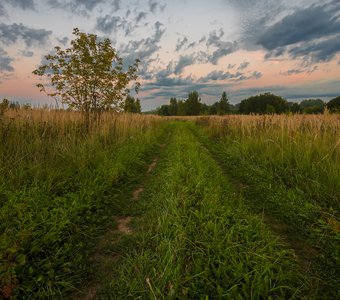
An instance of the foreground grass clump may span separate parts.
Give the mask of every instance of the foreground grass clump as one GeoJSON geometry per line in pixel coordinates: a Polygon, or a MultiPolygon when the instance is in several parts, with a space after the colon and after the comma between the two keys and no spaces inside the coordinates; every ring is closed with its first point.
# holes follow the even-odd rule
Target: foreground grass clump
{"type": "Polygon", "coordinates": [[[12,296],[21,298],[33,296],[37,298],[59,297],[79,283],[87,272],[87,257],[91,250],[91,244],[99,230],[104,227],[108,217],[108,213],[118,205],[115,194],[122,184],[137,174],[138,170],[145,167],[145,157],[161,135],[160,119],[152,116],[103,114],[101,121],[88,131],[84,128],[80,114],[70,112],[37,110],[10,110],[0,120],[0,284],[1,291],[0,297],[12,296]]]}
{"type": "Polygon", "coordinates": [[[256,211],[265,213],[289,225],[289,237],[294,235],[312,248],[309,259],[317,260],[319,265],[315,271],[317,277],[321,278],[323,288],[321,293],[328,293],[330,298],[339,297],[338,290],[339,283],[338,271],[340,267],[340,138],[340,115],[318,115],[230,116],[222,117],[198,118],[197,122],[211,138],[206,144],[209,148],[224,165],[227,173],[241,185],[250,206],[256,211]]]}
{"type": "Polygon", "coordinates": [[[126,252],[124,262],[117,267],[116,275],[102,293],[102,299],[124,299],[128,298],[155,299],[216,299],[253,299],[288,298],[300,295],[306,292],[306,283],[290,251],[283,248],[275,237],[262,222],[260,218],[250,213],[239,194],[235,191],[212,158],[197,140],[188,128],[189,124],[176,124],[172,139],[167,147],[165,160],[160,166],[154,182],[144,192],[143,198],[146,212],[143,225],[139,225],[140,235],[135,247],[126,252]]]}

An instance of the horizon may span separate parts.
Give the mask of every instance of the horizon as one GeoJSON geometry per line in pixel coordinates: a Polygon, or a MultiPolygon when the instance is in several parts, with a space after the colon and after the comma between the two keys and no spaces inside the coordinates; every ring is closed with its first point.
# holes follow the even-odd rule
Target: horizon
{"type": "Polygon", "coordinates": [[[54,46],[69,47],[74,27],[78,27],[84,32],[96,34],[100,37],[108,37],[121,56],[131,63],[136,58],[141,58],[140,74],[141,90],[137,96],[141,101],[142,111],[149,111],[169,102],[170,98],[185,99],[190,91],[197,91],[204,103],[211,104],[218,101],[223,91],[227,92],[231,104],[236,104],[248,97],[267,92],[273,93],[293,102],[319,98],[326,102],[340,95],[340,17],[340,3],[335,0],[330,0],[318,5],[318,1],[301,1],[297,4],[290,0],[279,2],[271,0],[216,0],[209,3],[202,1],[156,1],[86,0],[60,0],[56,1],[20,0],[5,0],[0,6],[0,98],[7,98],[11,101],[35,105],[54,104],[54,100],[39,92],[35,85],[40,80],[31,73],[41,62],[44,56],[51,52],[54,46]]]}

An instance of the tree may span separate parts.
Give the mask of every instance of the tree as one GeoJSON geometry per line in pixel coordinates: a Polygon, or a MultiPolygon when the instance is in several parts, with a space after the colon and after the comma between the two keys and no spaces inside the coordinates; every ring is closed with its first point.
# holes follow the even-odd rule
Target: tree
{"type": "Polygon", "coordinates": [[[188,98],[185,102],[186,111],[186,115],[199,115],[201,110],[201,104],[200,102],[201,100],[197,91],[194,91],[189,93],[188,98]]]}
{"type": "Polygon", "coordinates": [[[299,106],[302,111],[303,112],[309,114],[315,114],[322,113],[324,109],[325,103],[320,99],[307,99],[302,101],[301,102],[299,106]]]}
{"type": "MultiPolygon", "coordinates": [[[[71,47],[63,50],[58,46],[54,48],[56,53],[44,57],[48,61],[32,72],[39,76],[46,76],[51,82],[45,85],[40,83],[36,85],[43,92],[61,102],[67,104],[70,109],[75,109],[81,111],[84,115],[87,128],[90,121],[90,114],[93,115],[95,120],[99,119],[101,112],[107,110],[120,111],[122,108],[123,100],[129,91],[128,86],[130,82],[138,80],[136,74],[139,60],[136,60],[133,65],[129,66],[124,70],[124,66],[123,59],[119,57],[115,49],[112,47],[109,38],[99,42],[96,35],[83,33],[76,27],[73,32],[75,39],[71,41],[71,47]],[[52,87],[52,90],[47,90],[48,84],[52,87]]],[[[140,84],[137,81],[135,87],[137,93],[140,84]]]]}
{"type": "Polygon", "coordinates": [[[178,116],[182,116],[186,115],[186,108],[185,101],[181,100],[178,100],[177,105],[178,103],[178,107],[177,114],[178,116]]]}
{"type": "Polygon", "coordinates": [[[133,97],[129,95],[128,94],[125,100],[124,106],[124,110],[125,112],[134,113],[141,113],[141,107],[140,100],[133,97]]]}
{"type": "Polygon", "coordinates": [[[267,93],[253,96],[241,101],[239,108],[239,112],[248,114],[251,113],[257,113],[261,114],[270,113],[274,113],[274,112],[279,114],[288,111],[289,106],[287,101],[281,97],[270,93],[267,93]]]}
{"type": "Polygon", "coordinates": [[[218,114],[223,115],[229,113],[230,110],[229,105],[228,98],[226,92],[223,92],[221,98],[219,102],[218,109],[218,114]]]}
{"type": "Polygon", "coordinates": [[[163,105],[157,108],[157,114],[160,115],[164,116],[168,116],[170,115],[169,110],[169,105],[163,105]]]}
{"type": "Polygon", "coordinates": [[[340,96],[337,97],[331,100],[327,103],[327,108],[332,112],[340,112],[340,96]]]}
{"type": "Polygon", "coordinates": [[[137,113],[141,113],[141,106],[140,99],[137,98],[135,102],[136,112],[137,113]]]}
{"type": "Polygon", "coordinates": [[[169,110],[169,114],[172,116],[176,116],[178,112],[178,106],[177,99],[175,98],[171,98],[170,101],[169,110]]]}

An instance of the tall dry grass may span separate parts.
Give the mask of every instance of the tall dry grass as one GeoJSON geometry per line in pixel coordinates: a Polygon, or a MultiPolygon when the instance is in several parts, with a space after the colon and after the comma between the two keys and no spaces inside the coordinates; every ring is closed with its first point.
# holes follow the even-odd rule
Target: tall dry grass
{"type": "Polygon", "coordinates": [[[242,157],[246,160],[250,160],[265,168],[270,168],[279,179],[284,181],[289,186],[300,186],[309,194],[311,198],[321,206],[339,208],[340,190],[340,114],[325,114],[317,115],[237,115],[205,117],[197,117],[197,123],[201,125],[209,135],[223,140],[240,152],[242,157]]]}

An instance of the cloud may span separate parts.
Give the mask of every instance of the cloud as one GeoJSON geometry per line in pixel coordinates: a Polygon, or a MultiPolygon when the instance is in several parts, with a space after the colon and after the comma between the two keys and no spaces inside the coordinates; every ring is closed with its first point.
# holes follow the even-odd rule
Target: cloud
{"type": "Polygon", "coordinates": [[[215,65],[217,65],[218,62],[221,57],[222,59],[222,57],[232,53],[237,50],[238,47],[236,42],[221,42],[217,50],[216,50],[208,57],[208,61],[215,65]]]}
{"type": "Polygon", "coordinates": [[[223,80],[230,79],[239,78],[244,74],[239,72],[238,72],[234,74],[230,73],[231,72],[216,71],[212,71],[207,75],[199,79],[199,82],[206,82],[223,80]]]}
{"type": "Polygon", "coordinates": [[[18,24],[14,23],[11,25],[7,25],[3,23],[0,26],[0,41],[6,44],[12,44],[16,43],[20,39],[24,41],[27,46],[30,47],[36,45],[41,45],[46,44],[49,38],[53,31],[48,31],[44,29],[35,29],[24,26],[22,23],[18,24]]]}
{"type": "Polygon", "coordinates": [[[11,65],[13,58],[9,57],[7,52],[4,49],[0,48],[0,72],[14,72],[14,68],[11,65]]]}
{"type": "Polygon", "coordinates": [[[251,78],[258,79],[262,77],[262,73],[258,71],[254,71],[251,76],[251,78]]]}
{"type": "Polygon", "coordinates": [[[179,60],[176,65],[174,69],[174,74],[178,74],[182,73],[183,69],[186,67],[191,65],[195,63],[196,60],[194,56],[192,55],[186,55],[184,56],[180,56],[179,60]]]}
{"type": "Polygon", "coordinates": [[[1,2],[0,5],[0,17],[3,16],[7,16],[7,12],[3,4],[1,2]]]}
{"type": "MultiPolygon", "coordinates": [[[[268,25],[268,20],[263,20],[261,26],[265,29],[259,33],[253,31],[253,40],[254,44],[262,47],[269,52],[265,55],[265,59],[287,55],[294,59],[298,58],[307,61],[311,64],[323,61],[329,61],[333,59],[340,50],[340,46],[339,42],[340,36],[340,20],[339,16],[340,4],[337,0],[333,0],[321,5],[312,4],[308,6],[298,8],[293,12],[282,17],[280,20],[268,25]]],[[[259,28],[253,24],[253,28],[259,28]]]]}
{"type": "MultiPolygon", "coordinates": [[[[91,17],[90,16],[89,12],[92,12],[96,6],[100,4],[105,2],[105,0],[71,0],[67,1],[63,0],[48,0],[48,4],[51,8],[55,9],[57,8],[62,10],[69,11],[73,13],[87,17],[91,17]]],[[[113,5],[115,8],[115,2],[114,0],[113,5]]]]}
{"type": "Polygon", "coordinates": [[[116,12],[116,11],[120,10],[121,6],[121,0],[114,0],[112,4],[114,8],[114,12],[116,12]]]}
{"type": "Polygon", "coordinates": [[[159,3],[151,0],[149,0],[149,4],[150,10],[152,13],[156,13],[156,11],[159,5],[159,3]]]}
{"type": "Polygon", "coordinates": [[[22,50],[20,51],[20,55],[21,55],[25,57],[31,57],[35,54],[34,53],[33,51],[22,50]]]}
{"type": "Polygon", "coordinates": [[[310,74],[317,70],[318,68],[318,66],[315,66],[309,69],[304,68],[296,69],[290,69],[284,72],[280,72],[280,75],[287,76],[288,76],[304,73],[310,74]]]}
{"type": "Polygon", "coordinates": [[[237,69],[238,70],[242,70],[246,69],[249,65],[250,63],[246,61],[242,63],[241,63],[237,69]]]}
{"type": "Polygon", "coordinates": [[[65,45],[66,45],[69,39],[68,37],[65,37],[61,38],[57,38],[57,41],[62,44],[65,45]]]}
{"type": "Polygon", "coordinates": [[[146,19],[147,13],[145,12],[139,12],[136,18],[136,22],[137,24],[144,19],[146,19]]]}
{"type": "Polygon", "coordinates": [[[340,34],[330,39],[320,41],[312,42],[290,48],[288,52],[293,58],[309,56],[314,62],[329,61],[334,58],[336,54],[340,51],[340,44],[339,42],[340,38],[340,34]]]}
{"type": "Polygon", "coordinates": [[[159,11],[163,12],[164,10],[167,5],[167,4],[162,5],[158,2],[151,0],[149,0],[148,5],[149,3],[149,8],[151,13],[156,14],[158,9],[159,9],[159,11]]]}
{"type": "Polygon", "coordinates": [[[126,21],[120,17],[118,16],[111,16],[107,15],[103,17],[98,17],[96,21],[96,29],[106,34],[109,34],[113,32],[113,31],[117,32],[117,30],[125,27],[126,21]]]}
{"type": "Polygon", "coordinates": [[[224,34],[224,32],[222,28],[220,28],[218,32],[214,30],[210,33],[208,38],[206,42],[206,46],[208,47],[212,46],[216,48],[213,52],[208,58],[208,61],[215,65],[217,65],[218,62],[220,58],[229,54],[233,53],[238,47],[237,43],[235,42],[226,42],[221,40],[224,34]]]}
{"type": "Polygon", "coordinates": [[[330,9],[331,3],[319,6],[311,6],[294,12],[273,25],[266,28],[262,34],[258,38],[257,44],[259,44],[269,51],[277,48],[302,42],[307,42],[319,38],[339,33],[340,31],[340,22],[334,11],[330,9]]]}
{"type": "Polygon", "coordinates": [[[187,47],[187,49],[192,48],[194,48],[195,47],[197,43],[195,42],[190,43],[187,47]]]}
{"type": "Polygon", "coordinates": [[[204,76],[199,79],[199,82],[207,82],[225,80],[239,81],[253,79],[257,79],[261,77],[262,77],[262,73],[258,71],[254,71],[250,76],[246,76],[245,74],[238,71],[235,73],[226,72],[219,70],[221,71],[213,71],[208,74],[209,75],[204,76]]]}
{"type": "Polygon", "coordinates": [[[31,9],[31,10],[35,10],[35,6],[33,0],[4,0],[8,3],[14,7],[18,7],[24,10],[31,9]]]}
{"type": "Polygon", "coordinates": [[[212,45],[218,47],[219,47],[221,42],[221,38],[223,37],[224,33],[223,29],[221,28],[220,27],[219,32],[216,32],[215,30],[210,33],[208,38],[206,42],[206,44],[208,47],[212,45]]]}
{"type": "Polygon", "coordinates": [[[136,58],[139,58],[141,61],[139,74],[144,77],[150,77],[147,71],[150,66],[155,59],[151,57],[162,47],[159,44],[164,33],[165,33],[165,29],[162,30],[163,24],[158,21],[154,23],[154,27],[155,31],[153,35],[149,37],[138,40],[131,41],[121,49],[121,53],[126,57],[124,61],[128,64],[132,64],[136,58]]]}
{"type": "Polygon", "coordinates": [[[185,44],[188,43],[188,39],[189,38],[185,37],[182,39],[179,38],[177,41],[176,49],[175,51],[177,52],[182,49],[185,44]]]}
{"type": "Polygon", "coordinates": [[[228,64],[227,69],[233,69],[236,65],[237,64],[228,64]]]}
{"type": "Polygon", "coordinates": [[[199,43],[202,43],[206,41],[206,36],[203,36],[199,41],[199,43]]]}

